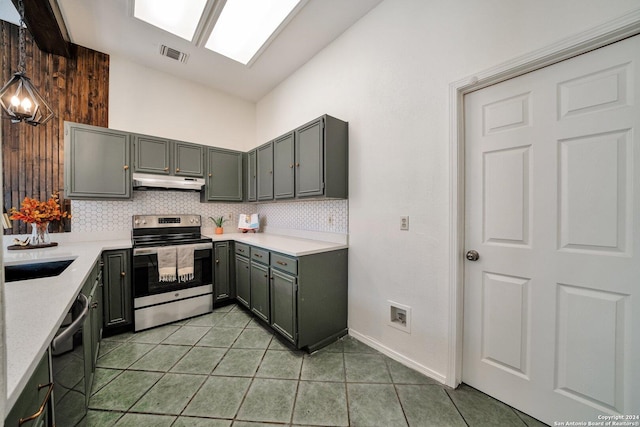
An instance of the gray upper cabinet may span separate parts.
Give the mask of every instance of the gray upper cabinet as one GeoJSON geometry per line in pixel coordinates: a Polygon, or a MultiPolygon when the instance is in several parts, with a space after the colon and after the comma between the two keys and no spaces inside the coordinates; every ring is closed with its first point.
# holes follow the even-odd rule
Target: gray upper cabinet
{"type": "Polygon", "coordinates": [[[255,148],[246,154],[246,172],[245,177],[246,197],[246,201],[257,201],[257,151],[255,148]]]}
{"type": "Polygon", "coordinates": [[[257,148],[257,201],[272,200],[274,195],[273,190],[273,145],[271,141],[257,148]]]}
{"type": "Polygon", "coordinates": [[[205,190],[201,197],[207,199],[202,201],[243,201],[243,186],[242,175],[243,171],[242,160],[243,153],[241,152],[211,147],[207,149],[207,173],[205,190]]]}
{"type": "Polygon", "coordinates": [[[65,122],[65,160],[64,165],[65,197],[71,199],[127,199],[131,198],[132,186],[130,165],[131,163],[130,133],[125,132],[69,122],[65,122]]]}
{"type": "Polygon", "coordinates": [[[169,175],[171,172],[171,141],[167,139],[143,135],[133,135],[134,157],[134,168],[135,172],[169,175]]]}
{"type": "Polygon", "coordinates": [[[280,199],[293,198],[295,189],[294,182],[294,134],[291,132],[278,138],[273,141],[274,164],[273,168],[274,194],[274,199],[280,199]]]}
{"type": "Polygon", "coordinates": [[[348,123],[330,116],[325,115],[298,128],[294,132],[295,150],[295,192],[297,198],[313,197],[348,198],[348,123]]]}
{"type": "Polygon", "coordinates": [[[174,166],[173,173],[180,176],[199,177],[204,177],[204,146],[190,143],[175,141],[174,144],[174,166]]]}

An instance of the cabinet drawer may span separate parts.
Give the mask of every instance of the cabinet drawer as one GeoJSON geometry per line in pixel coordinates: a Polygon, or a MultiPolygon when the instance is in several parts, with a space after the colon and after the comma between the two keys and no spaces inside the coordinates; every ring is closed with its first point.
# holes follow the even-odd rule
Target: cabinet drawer
{"type": "Polygon", "coordinates": [[[250,253],[250,248],[248,245],[240,243],[235,243],[235,253],[242,256],[249,257],[250,253]]]}
{"type": "Polygon", "coordinates": [[[297,275],[297,259],[279,254],[275,253],[271,253],[271,267],[288,272],[294,275],[297,275]]]}
{"type": "Polygon", "coordinates": [[[260,249],[255,247],[251,247],[250,251],[251,253],[251,259],[254,261],[258,262],[269,265],[269,251],[267,250],[260,249]]]}

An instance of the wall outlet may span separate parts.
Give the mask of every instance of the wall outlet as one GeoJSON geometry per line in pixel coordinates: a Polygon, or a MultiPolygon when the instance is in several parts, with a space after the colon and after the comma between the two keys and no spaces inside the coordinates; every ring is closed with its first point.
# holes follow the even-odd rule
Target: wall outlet
{"type": "Polygon", "coordinates": [[[411,333],[411,307],[388,300],[388,305],[388,325],[407,333],[411,333]]]}
{"type": "Polygon", "coordinates": [[[404,230],[405,231],[409,230],[409,216],[401,216],[400,219],[400,230],[404,230]]]}

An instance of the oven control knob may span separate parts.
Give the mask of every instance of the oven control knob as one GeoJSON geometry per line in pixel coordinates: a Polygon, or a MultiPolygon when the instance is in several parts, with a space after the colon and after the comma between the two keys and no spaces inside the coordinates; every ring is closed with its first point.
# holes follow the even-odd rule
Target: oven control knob
{"type": "Polygon", "coordinates": [[[135,225],[137,225],[141,222],[137,219],[134,221],[135,225]]]}

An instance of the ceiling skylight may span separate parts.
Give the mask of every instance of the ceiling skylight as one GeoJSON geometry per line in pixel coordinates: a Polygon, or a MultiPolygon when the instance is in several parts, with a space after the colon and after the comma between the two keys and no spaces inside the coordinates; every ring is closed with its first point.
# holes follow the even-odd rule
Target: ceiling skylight
{"type": "Polygon", "coordinates": [[[205,46],[207,48],[241,63],[247,65],[256,54],[286,19],[301,0],[227,0],[221,13],[205,46]]]}
{"type": "Polygon", "coordinates": [[[208,0],[135,0],[134,5],[134,16],[139,19],[176,35],[184,39],[191,41],[193,38],[205,6],[208,0]]]}

